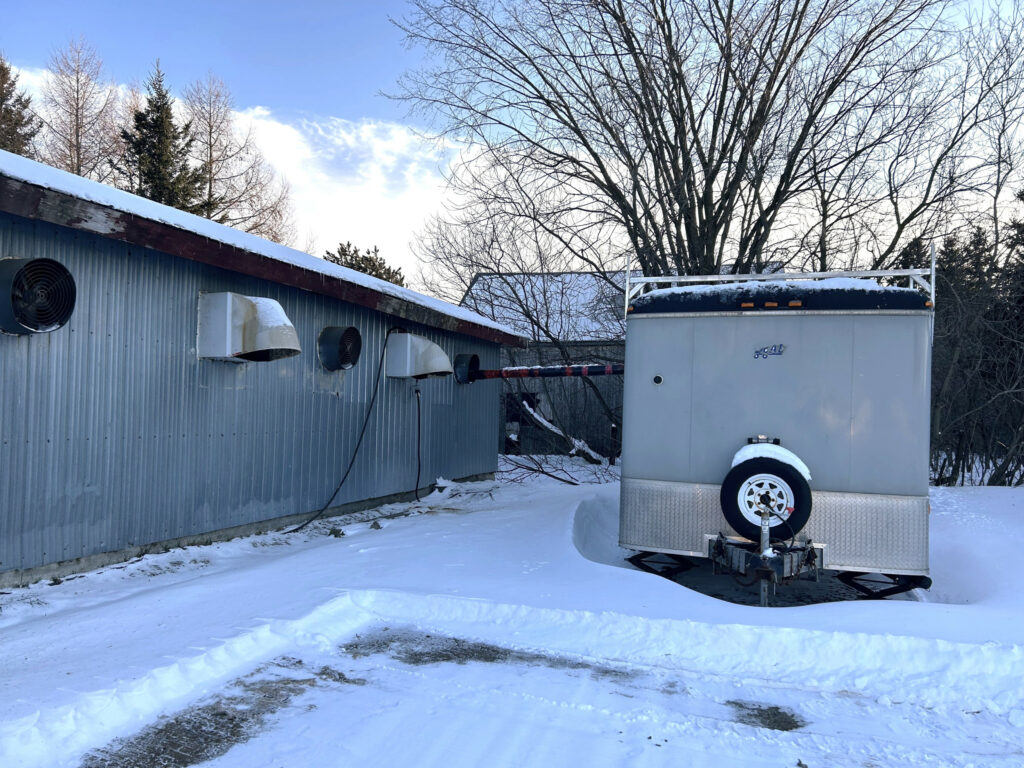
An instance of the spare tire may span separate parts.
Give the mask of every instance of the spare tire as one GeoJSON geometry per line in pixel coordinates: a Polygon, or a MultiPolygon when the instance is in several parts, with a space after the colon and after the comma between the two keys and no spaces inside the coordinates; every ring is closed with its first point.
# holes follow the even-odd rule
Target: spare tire
{"type": "Polygon", "coordinates": [[[732,468],[723,481],[721,488],[720,501],[725,519],[738,534],[757,543],[760,539],[761,511],[767,508],[771,514],[769,521],[771,542],[792,539],[808,523],[812,504],[810,488],[806,478],[792,465],[772,458],[758,457],[744,461],[732,468]]]}

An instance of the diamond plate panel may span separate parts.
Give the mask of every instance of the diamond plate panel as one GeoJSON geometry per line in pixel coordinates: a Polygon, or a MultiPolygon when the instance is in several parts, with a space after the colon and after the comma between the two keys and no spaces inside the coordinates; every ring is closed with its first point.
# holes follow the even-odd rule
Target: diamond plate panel
{"type": "Polygon", "coordinates": [[[707,557],[704,534],[717,535],[719,531],[729,535],[738,535],[726,522],[720,511],[720,485],[694,484],[629,479],[623,477],[621,485],[620,526],[620,543],[623,547],[645,551],[661,551],[707,557]]]}
{"type": "Polygon", "coordinates": [[[929,505],[927,497],[900,496],[812,491],[813,506],[810,520],[802,532],[815,541],[827,544],[825,551],[825,567],[837,570],[868,570],[886,573],[927,574],[929,542],[929,505]]]}
{"type": "MultiPolygon", "coordinates": [[[[810,521],[800,534],[824,546],[824,567],[828,569],[923,575],[928,573],[928,497],[920,497],[812,491],[813,506],[810,521]]],[[[720,486],[622,478],[619,544],[630,549],[706,556],[705,535],[737,535],[722,517],[719,500],[720,486]]]]}

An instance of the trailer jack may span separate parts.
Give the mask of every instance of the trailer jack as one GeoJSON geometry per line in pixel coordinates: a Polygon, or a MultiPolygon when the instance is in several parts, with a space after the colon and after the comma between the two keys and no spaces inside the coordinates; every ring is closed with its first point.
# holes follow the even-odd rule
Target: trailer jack
{"type": "Polygon", "coordinates": [[[769,606],[777,586],[807,576],[817,581],[819,576],[819,559],[817,550],[811,540],[797,545],[778,543],[768,544],[760,546],[752,542],[728,538],[720,533],[716,539],[709,541],[708,555],[711,560],[714,573],[731,573],[735,577],[747,577],[750,581],[740,583],[749,586],[760,580],[760,603],[763,608],[769,606]]]}

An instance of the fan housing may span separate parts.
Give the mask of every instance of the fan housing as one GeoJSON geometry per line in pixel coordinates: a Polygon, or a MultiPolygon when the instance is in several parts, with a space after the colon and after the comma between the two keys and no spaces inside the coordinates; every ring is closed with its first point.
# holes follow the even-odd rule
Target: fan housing
{"type": "Polygon", "coordinates": [[[58,262],[48,259],[2,259],[0,263],[0,330],[12,334],[46,333],[59,329],[68,322],[74,310],[76,299],[76,287],[74,279],[68,269],[58,262]]]}
{"type": "Polygon", "coordinates": [[[320,334],[318,341],[318,351],[321,364],[329,371],[347,370],[352,368],[359,360],[361,349],[361,333],[354,327],[336,327],[330,326],[324,328],[320,334]]]}

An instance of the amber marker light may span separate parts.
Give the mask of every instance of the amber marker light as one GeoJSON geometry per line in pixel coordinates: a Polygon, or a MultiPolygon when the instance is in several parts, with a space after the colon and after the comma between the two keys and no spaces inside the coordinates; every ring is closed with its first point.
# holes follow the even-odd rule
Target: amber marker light
{"type": "Polygon", "coordinates": [[[741,304],[741,308],[752,308],[754,307],[754,303],[752,302],[742,302],[741,304]]]}
{"type": "Polygon", "coordinates": [[[789,301],[788,306],[791,308],[797,308],[802,307],[802,301],[798,300],[792,300],[794,301],[789,301]]]}
{"type": "Polygon", "coordinates": [[[778,307],[778,303],[776,302],[765,302],[765,307],[768,308],[774,308],[778,307]]]}

